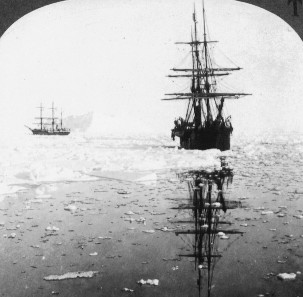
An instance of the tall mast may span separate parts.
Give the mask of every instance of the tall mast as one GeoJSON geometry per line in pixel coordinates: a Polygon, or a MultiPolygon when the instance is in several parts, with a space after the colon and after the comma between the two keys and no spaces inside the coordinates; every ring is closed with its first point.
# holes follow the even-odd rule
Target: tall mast
{"type": "Polygon", "coordinates": [[[52,111],[52,124],[51,122],[52,126],[52,132],[54,132],[55,119],[54,116],[54,102],[52,102],[52,109],[51,107],[52,111]]]}
{"type": "MultiPolygon", "coordinates": [[[[194,48],[193,35],[191,30],[191,42],[192,42],[191,46],[192,64],[192,82],[191,91],[192,95],[191,97],[194,101],[194,94],[196,90],[195,77],[195,65],[194,52],[194,48]]],[[[187,123],[188,122],[192,108],[192,105],[190,101],[188,103],[186,115],[185,119],[187,123]]]]}
{"type": "Polygon", "coordinates": [[[61,110],[61,118],[60,123],[61,129],[62,131],[62,108],[61,110]]]}
{"type": "MultiPolygon", "coordinates": [[[[195,93],[200,93],[201,91],[200,84],[201,84],[200,80],[201,76],[200,67],[199,51],[198,47],[197,30],[197,23],[196,18],[195,5],[194,8],[194,15],[193,13],[194,27],[195,40],[194,42],[195,46],[196,66],[196,80],[197,80],[195,89],[195,93]]],[[[196,99],[194,95],[193,101],[195,118],[195,123],[196,129],[200,126],[201,122],[201,99],[196,99]],[[198,103],[198,106],[196,106],[196,103],[198,103]]]]}
{"type": "MultiPolygon", "coordinates": [[[[203,1],[203,21],[204,39],[204,45],[205,63],[206,72],[205,75],[205,89],[207,94],[209,93],[210,89],[210,85],[208,79],[208,63],[207,54],[208,56],[207,48],[206,31],[205,12],[204,4],[204,0],[203,1]]],[[[207,116],[207,121],[208,123],[211,119],[211,115],[209,99],[210,98],[206,98],[207,116]]]]}
{"type": "Polygon", "coordinates": [[[40,107],[40,130],[42,130],[43,122],[42,112],[43,108],[42,103],[41,101],[40,105],[39,109],[40,107]]]}
{"type": "Polygon", "coordinates": [[[196,19],[195,6],[194,7],[193,19],[194,23],[194,34],[195,42],[194,40],[195,48],[196,62],[197,78],[196,91],[200,92],[200,84],[199,61],[198,41],[197,38],[197,23],[196,19]]]}

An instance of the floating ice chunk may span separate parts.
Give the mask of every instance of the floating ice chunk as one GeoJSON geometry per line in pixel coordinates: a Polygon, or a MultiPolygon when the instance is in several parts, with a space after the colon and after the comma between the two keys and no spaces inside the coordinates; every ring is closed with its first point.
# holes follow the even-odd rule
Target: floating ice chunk
{"type": "Polygon", "coordinates": [[[136,222],[146,224],[146,219],[143,217],[138,218],[140,219],[136,219],[136,222]]]}
{"type": "Polygon", "coordinates": [[[145,285],[145,284],[157,286],[159,285],[159,280],[157,279],[150,279],[144,280],[142,279],[137,282],[137,283],[141,285],[145,285]]]}
{"type": "Polygon", "coordinates": [[[299,219],[303,219],[303,215],[294,215],[295,218],[299,219]]]}
{"type": "Polygon", "coordinates": [[[141,232],[147,233],[151,233],[149,234],[155,233],[155,230],[144,230],[141,232]]]}
{"type": "Polygon", "coordinates": [[[12,233],[7,237],[10,238],[15,238],[16,237],[16,233],[12,233]]]}
{"type": "Polygon", "coordinates": [[[273,214],[273,211],[263,211],[262,210],[261,215],[264,215],[273,214]]]}
{"type": "Polygon", "coordinates": [[[175,228],[169,228],[165,226],[157,230],[160,230],[164,232],[172,232],[176,230],[175,228]]]}
{"type": "Polygon", "coordinates": [[[50,227],[52,226],[48,226],[48,228],[47,226],[45,230],[48,231],[59,231],[60,229],[58,227],[54,226],[50,227]]]}
{"type": "Polygon", "coordinates": [[[124,214],[128,215],[134,215],[135,213],[131,211],[129,211],[124,214]]]}
{"type": "Polygon", "coordinates": [[[135,219],[130,217],[131,218],[125,218],[124,221],[128,221],[132,222],[136,220],[135,219]]]}
{"type": "Polygon", "coordinates": [[[134,290],[126,288],[123,288],[121,291],[133,293],[134,291],[134,290]]]}
{"type": "Polygon", "coordinates": [[[137,283],[141,285],[142,285],[146,284],[146,281],[142,279],[137,282],[137,283]]]}
{"type": "Polygon", "coordinates": [[[38,245],[32,245],[29,247],[36,248],[40,248],[40,246],[38,245]]]}
{"type": "Polygon", "coordinates": [[[159,284],[159,280],[157,279],[152,279],[154,280],[148,279],[146,282],[147,284],[152,285],[158,286],[159,284]]]}
{"type": "Polygon", "coordinates": [[[95,275],[99,273],[98,271],[88,271],[84,272],[78,271],[80,272],[69,272],[62,275],[50,275],[43,278],[44,280],[48,281],[63,280],[67,279],[84,278],[91,278],[95,276],[95,275]]]}
{"type": "Polygon", "coordinates": [[[294,273],[281,273],[277,275],[278,279],[283,280],[294,280],[296,278],[296,274],[294,273]]]}
{"type": "Polygon", "coordinates": [[[64,209],[64,210],[72,212],[72,213],[76,211],[77,210],[77,206],[75,205],[70,204],[70,205],[65,206],[64,209]]]}

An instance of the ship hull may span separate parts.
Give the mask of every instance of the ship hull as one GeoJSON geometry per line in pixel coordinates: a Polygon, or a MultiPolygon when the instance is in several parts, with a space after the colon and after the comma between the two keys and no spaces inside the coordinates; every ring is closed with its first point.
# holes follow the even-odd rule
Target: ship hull
{"type": "Polygon", "coordinates": [[[51,136],[56,135],[65,136],[70,134],[70,131],[51,131],[35,129],[30,130],[32,131],[33,135],[46,135],[51,136]]]}
{"type": "Polygon", "coordinates": [[[175,134],[176,136],[180,137],[180,147],[186,149],[196,149],[201,150],[214,149],[218,149],[222,151],[230,150],[230,136],[232,132],[231,128],[225,127],[216,128],[212,127],[205,128],[205,127],[199,130],[197,129],[187,129],[183,131],[176,131],[175,134]]]}

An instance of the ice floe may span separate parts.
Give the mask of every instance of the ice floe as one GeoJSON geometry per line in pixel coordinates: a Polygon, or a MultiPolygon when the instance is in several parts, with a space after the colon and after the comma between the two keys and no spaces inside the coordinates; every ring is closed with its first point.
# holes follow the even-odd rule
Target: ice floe
{"type": "Polygon", "coordinates": [[[84,278],[91,278],[95,276],[95,275],[99,273],[98,271],[79,271],[77,272],[70,272],[60,275],[50,275],[43,278],[44,280],[49,281],[63,280],[67,279],[84,278]]]}
{"type": "Polygon", "coordinates": [[[137,282],[137,283],[141,285],[145,285],[145,284],[153,286],[158,286],[159,284],[159,280],[157,279],[150,279],[144,280],[142,279],[137,282]]]}
{"type": "Polygon", "coordinates": [[[277,275],[278,279],[283,280],[295,280],[296,278],[296,274],[294,273],[281,273],[277,275]]]}

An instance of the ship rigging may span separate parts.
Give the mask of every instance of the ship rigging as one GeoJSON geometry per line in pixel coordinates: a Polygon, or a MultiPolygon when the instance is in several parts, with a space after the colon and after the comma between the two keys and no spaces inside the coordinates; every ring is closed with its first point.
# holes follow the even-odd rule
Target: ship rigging
{"type": "Polygon", "coordinates": [[[230,136],[233,130],[231,122],[231,116],[225,117],[223,113],[224,105],[226,99],[236,99],[250,94],[238,92],[221,92],[217,91],[217,84],[216,77],[225,76],[229,75],[232,71],[236,71],[242,69],[239,67],[214,67],[210,53],[209,44],[218,41],[212,41],[207,39],[204,3],[203,4],[203,39],[199,41],[198,36],[196,13],[194,9],[193,20],[194,24],[190,42],[176,42],[176,44],[187,45],[191,46],[191,57],[192,63],[191,68],[172,68],[171,70],[178,74],[168,75],[168,77],[175,78],[190,78],[190,89],[186,92],[177,92],[164,94],[169,97],[161,100],[188,100],[185,118],[180,117],[174,121],[175,126],[172,130],[172,137],[174,141],[176,136],[180,138],[180,144],[181,148],[190,149],[198,149],[203,150],[212,148],[216,148],[223,151],[230,149],[230,136]]]}
{"type": "Polygon", "coordinates": [[[54,103],[52,103],[51,112],[51,117],[47,117],[43,116],[43,112],[44,108],[41,103],[39,107],[38,107],[40,111],[40,115],[41,116],[34,118],[39,120],[39,123],[35,123],[40,126],[37,128],[31,128],[27,126],[24,127],[26,127],[35,135],[62,135],[60,136],[69,135],[70,133],[70,129],[64,127],[63,125],[62,110],[61,113],[60,121],[58,124],[58,117],[55,116],[55,112],[56,108],[54,107],[54,103]]]}

